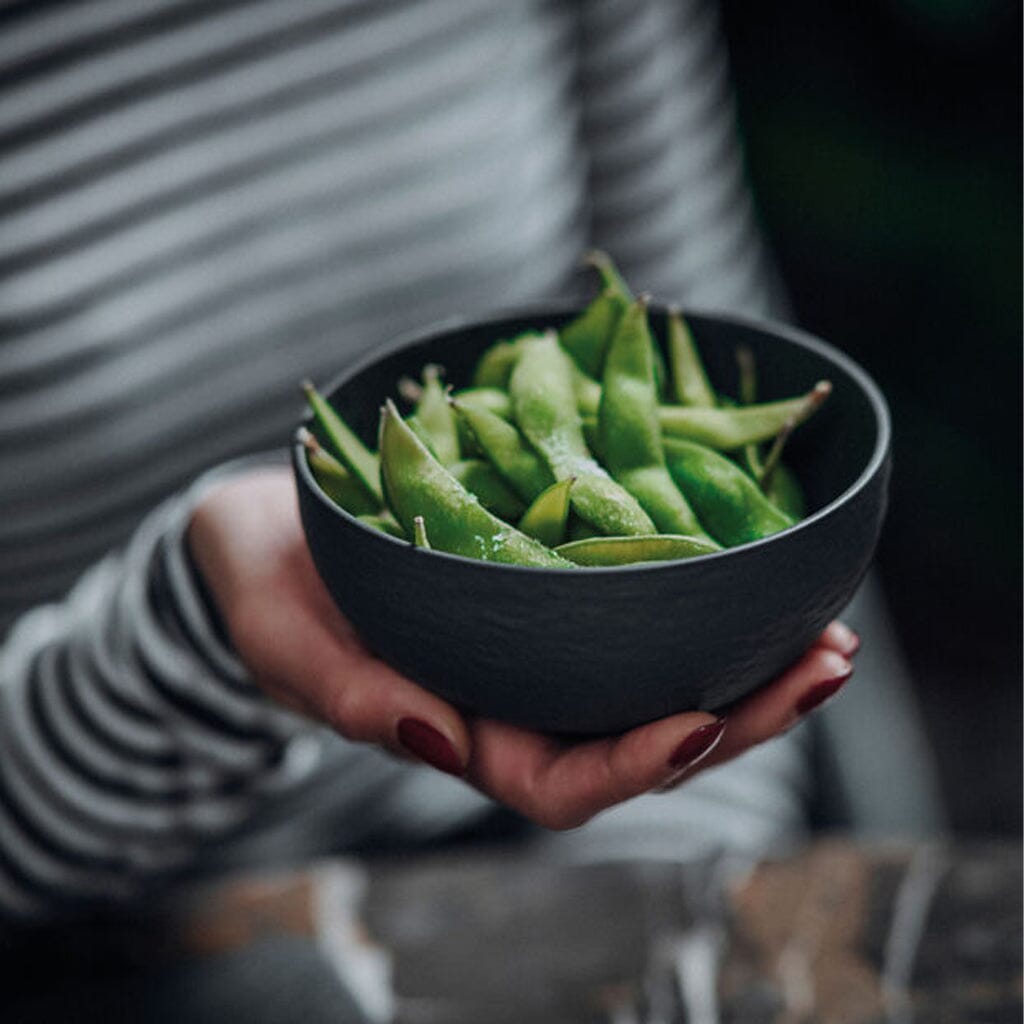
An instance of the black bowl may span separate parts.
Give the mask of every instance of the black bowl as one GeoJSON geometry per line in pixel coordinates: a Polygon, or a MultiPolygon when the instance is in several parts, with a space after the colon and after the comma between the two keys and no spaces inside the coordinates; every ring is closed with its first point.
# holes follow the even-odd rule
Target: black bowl
{"type": "MultiPolygon", "coordinates": [[[[834,392],[821,410],[794,434],[786,455],[808,495],[808,515],[800,524],[762,541],[688,560],[611,568],[559,570],[506,566],[415,548],[359,523],[328,500],[314,481],[298,441],[292,448],[303,525],[316,567],[339,608],[380,658],[470,714],[498,718],[540,730],[578,735],[614,733],[684,709],[720,709],[769,681],[794,661],[852,597],[871,560],[885,512],[890,461],[890,420],[884,398],[866,373],[835,348],[794,328],[736,317],[691,314],[687,317],[713,383],[725,393],[736,393],[735,347],[746,343],[755,355],[762,401],[802,393],[823,377],[833,381],[834,392]]],[[[444,323],[403,339],[342,372],[325,391],[343,416],[375,448],[380,406],[403,374],[417,377],[425,362],[441,363],[455,387],[468,383],[475,360],[491,342],[528,330],[562,325],[579,311],[540,309],[469,323],[444,323]]],[[[651,309],[652,328],[662,338],[666,311],[651,309]]]]}

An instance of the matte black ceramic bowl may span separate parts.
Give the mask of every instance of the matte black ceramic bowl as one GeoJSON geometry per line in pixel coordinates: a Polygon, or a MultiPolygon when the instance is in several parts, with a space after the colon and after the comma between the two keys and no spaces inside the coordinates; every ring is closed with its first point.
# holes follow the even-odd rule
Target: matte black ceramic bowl
{"type": "MultiPolygon", "coordinates": [[[[735,348],[746,343],[756,356],[762,400],[802,393],[823,377],[833,381],[834,393],[819,412],[796,432],[786,453],[809,498],[807,519],[780,534],[745,546],[683,561],[610,568],[558,570],[507,566],[417,549],[363,525],[336,507],[317,487],[297,441],[293,453],[303,525],[317,569],[338,606],[377,654],[416,681],[468,712],[563,734],[613,733],[680,710],[719,708],[753,691],[793,662],[852,596],[869,565],[883,520],[890,463],[890,421],[884,398],[865,372],[827,343],[787,327],[733,317],[688,314],[688,319],[712,380],[724,392],[736,394],[735,348]]],[[[529,310],[482,322],[443,324],[403,339],[342,373],[325,390],[342,415],[374,448],[381,404],[403,374],[417,377],[425,362],[441,363],[455,387],[468,383],[475,360],[491,342],[527,330],[562,325],[576,313],[563,310],[529,310]]],[[[652,328],[662,337],[665,311],[651,309],[652,328]]]]}

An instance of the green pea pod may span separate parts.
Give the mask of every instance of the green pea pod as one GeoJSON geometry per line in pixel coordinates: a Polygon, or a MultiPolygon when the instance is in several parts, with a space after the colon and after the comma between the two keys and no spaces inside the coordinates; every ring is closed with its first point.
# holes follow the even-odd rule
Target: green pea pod
{"type": "Polygon", "coordinates": [[[689,328],[677,307],[671,307],[668,316],[668,349],[674,400],[683,406],[704,407],[710,408],[716,405],[715,393],[711,386],[698,351],[689,328]]]}
{"type": "Polygon", "coordinates": [[[510,392],[516,419],[523,434],[545,461],[557,480],[576,478],[571,494],[572,506],[576,513],[606,534],[643,534],[656,532],[654,526],[635,498],[608,476],[587,448],[574,397],[570,359],[559,345],[556,334],[551,334],[525,345],[510,379],[510,392]]]}
{"type": "MultiPolygon", "coordinates": [[[[739,345],[735,352],[739,381],[739,404],[749,406],[757,403],[757,371],[755,359],[751,348],[746,345],[739,345]]],[[[744,445],[738,454],[738,460],[755,481],[760,481],[763,469],[760,446],[755,443],[744,445]]],[[[723,399],[721,405],[733,405],[734,403],[723,399]]]]}
{"type": "Polygon", "coordinates": [[[523,340],[539,336],[537,331],[528,331],[510,340],[499,341],[489,347],[478,360],[472,379],[474,388],[489,388],[507,391],[508,383],[515,362],[518,358],[520,344],[523,340]]]}
{"type": "Polygon", "coordinates": [[[424,517],[419,515],[414,517],[413,522],[413,546],[430,551],[431,547],[427,534],[424,517]]]}
{"type": "Polygon", "coordinates": [[[418,438],[427,448],[434,457],[438,459],[438,454],[434,446],[434,439],[430,433],[419,419],[416,414],[410,414],[405,420],[410,429],[416,434],[418,438]]]}
{"type": "Polygon", "coordinates": [[[583,372],[594,378],[600,377],[607,348],[619,319],[627,307],[632,297],[630,291],[607,255],[594,250],[586,256],[586,262],[597,270],[602,280],[601,291],[579,316],[559,331],[560,343],[583,372]]]}
{"type": "Polygon", "coordinates": [[[489,462],[479,459],[458,461],[448,467],[453,476],[472,494],[478,498],[481,503],[488,511],[509,522],[514,522],[522,516],[526,507],[524,503],[503,479],[489,462]]]}
{"type": "Polygon", "coordinates": [[[710,539],[666,468],[658,419],[658,398],[654,383],[650,334],[646,314],[647,300],[642,296],[623,314],[610,345],[604,368],[603,391],[598,420],[598,431],[604,464],[614,478],[636,498],[660,532],[710,539]]]}
{"type": "Polygon", "coordinates": [[[327,496],[339,506],[354,516],[375,513],[380,510],[380,505],[368,495],[366,490],[344,466],[323,448],[312,433],[304,428],[300,428],[299,437],[306,450],[309,467],[317,483],[327,496]]]}
{"type": "Polygon", "coordinates": [[[731,450],[774,437],[792,420],[796,423],[804,422],[820,405],[831,391],[830,382],[821,381],[807,394],[791,399],[743,407],[723,408],[702,408],[678,406],[662,406],[659,410],[659,421],[664,435],[693,441],[720,450],[731,450]]]}
{"type": "Polygon", "coordinates": [[[780,462],[767,486],[763,489],[766,496],[775,506],[788,515],[795,521],[799,521],[804,517],[806,510],[806,502],[801,485],[791,470],[784,464],[780,462]]]}
{"type": "Polygon", "coordinates": [[[735,351],[739,380],[739,396],[741,405],[754,405],[757,400],[757,372],[755,359],[751,348],[747,345],[739,345],[735,351]]]}
{"type": "Polygon", "coordinates": [[[526,511],[518,523],[518,528],[524,533],[540,541],[547,546],[553,548],[565,540],[567,521],[570,505],[570,492],[574,481],[572,477],[553,484],[539,495],[526,511]]]}
{"type": "Polygon", "coordinates": [[[371,497],[375,499],[378,508],[383,501],[380,479],[379,459],[360,440],[311,382],[305,381],[302,386],[314,416],[341,462],[349,469],[371,497]]]}
{"type": "Polygon", "coordinates": [[[599,462],[604,463],[604,459],[599,431],[597,414],[582,416],[581,421],[584,436],[588,449],[595,454],[599,462]]]}
{"type": "Polygon", "coordinates": [[[369,514],[358,516],[359,521],[371,527],[396,538],[406,540],[406,535],[401,527],[389,512],[386,511],[378,515],[369,514]]]}
{"type": "Polygon", "coordinates": [[[578,410],[581,416],[585,417],[590,416],[596,417],[599,409],[602,393],[601,384],[584,373],[573,362],[572,367],[572,375],[573,389],[578,410]]]}
{"type": "Polygon", "coordinates": [[[498,473],[526,503],[530,502],[555,481],[552,473],[513,424],[485,409],[463,404],[461,400],[453,399],[452,404],[461,421],[467,425],[479,447],[498,473]]]}
{"type": "Polygon", "coordinates": [[[594,537],[562,544],[555,549],[558,554],[577,565],[593,567],[617,566],[638,563],[685,559],[718,551],[718,546],[699,538],[678,535],[653,534],[649,535],[594,537]]]}
{"type": "Polygon", "coordinates": [[[677,439],[665,439],[664,448],[669,471],[711,534],[723,545],[731,547],[750,542],[776,533],[793,525],[794,520],[770,502],[754,482],[740,467],[718,452],[698,444],[677,439]]]}
{"type": "Polygon", "coordinates": [[[382,414],[380,437],[381,476],[389,507],[405,531],[412,535],[415,516],[422,516],[431,522],[431,543],[434,550],[500,563],[550,567],[567,567],[571,564],[538,542],[505,523],[486,510],[430,453],[402,419],[389,399],[382,414]]]}
{"type": "Polygon", "coordinates": [[[488,388],[505,389],[514,364],[518,356],[516,341],[500,341],[493,344],[480,356],[472,376],[473,388],[488,388]]]}
{"type": "MultiPolygon", "coordinates": [[[[454,398],[472,406],[488,410],[506,419],[511,419],[511,404],[507,392],[493,387],[473,387],[454,392],[454,398]]],[[[463,458],[484,458],[485,454],[463,417],[455,413],[453,407],[453,412],[463,458]]]]}
{"type": "Polygon", "coordinates": [[[458,461],[461,456],[458,434],[454,413],[449,404],[441,381],[440,368],[433,364],[428,364],[422,371],[422,392],[415,411],[416,418],[431,441],[431,448],[441,462],[446,465],[458,461]]]}
{"type": "Polygon", "coordinates": [[[506,420],[511,421],[513,415],[511,401],[507,391],[492,387],[476,387],[458,390],[451,397],[465,406],[486,410],[506,420]]]}
{"type": "MultiPolygon", "coordinates": [[[[792,472],[781,460],[782,450],[791,431],[784,429],[775,439],[767,463],[763,460],[758,444],[745,445],[739,456],[739,460],[771,503],[795,521],[801,520],[805,513],[805,501],[801,486],[792,472]]],[[[739,399],[744,406],[756,403],[757,389],[757,370],[753,353],[749,346],[743,345],[737,348],[736,357],[739,373],[739,399]]]]}

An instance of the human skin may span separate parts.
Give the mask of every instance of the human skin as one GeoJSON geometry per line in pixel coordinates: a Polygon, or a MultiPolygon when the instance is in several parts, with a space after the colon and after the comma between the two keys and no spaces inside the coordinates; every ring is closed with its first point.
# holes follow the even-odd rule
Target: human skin
{"type": "Polygon", "coordinates": [[[639,727],[619,736],[570,744],[502,722],[469,718],[370,654],[333,603],[316,572],[301,529],[294,483],[286,466],[255,470],[221,483],[208,491],[195,511],[188,532],[189,549],[238,654],[257,684],[272,698],[311,719],[328,724],[346,739],[378,745],[398,756],[420,760],[452,774],[545,828],[575,828],[605,809],[643,793],[676,785],[707,767],[724,762],[792,727],[801,717],[837,691],[850,676],[858,637],[839,622],[832,623],[798,662],[777,679],[729,709],[724,719],[705,712],[684,712],[639,727]]]}

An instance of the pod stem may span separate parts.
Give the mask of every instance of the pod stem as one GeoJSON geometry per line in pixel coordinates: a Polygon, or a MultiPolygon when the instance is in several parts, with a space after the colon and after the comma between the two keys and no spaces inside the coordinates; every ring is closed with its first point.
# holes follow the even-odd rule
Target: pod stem
{"type": "Polygon", "coordinates": [[[300,442],[311,455],[323,450],[322,447],[314,435],[304,426],[299,428],[297,435],[300,442]]]}
{"type": "Polygon", "coordinates": [[[422,385],[410,377],[404,376],[398,380],[396,387],[398,392],[401,397],[412,404],[418,404],[422,397],[423,391],[422,385]]]}
{"type": "Polygon", "coordinates": [[[824,380],[818,382],[806,396],[803,405],[785,424],[775,439],[761,467],[757,481],[763,492],[770,486],[775,471],[780,462],[783,451],[789,438],[797,426],[811,416],[829,396],[832,390],[831,381],[824,380]]]}
{"type": "Polygon", "coordinates": [[[796,417],[791,417],[776,437],[760,469],[757,482],[763,492],[769,488],[776,469],[781,459],[782,453],[789,438],[797,424],[796,417]]]}
{"type": "Polygon", "coordinates": [[[413,517],[413,546],[430,551],[431,546],[427,535],[424,518],[421,514],[413,517]]]}
{"type": "Polygon", "coordinates": [[[739,374],[739,395],[742,405],[750,405],[756,403],[757,382],[756,365],[752,349],[747,345],[741,345],[736,348],[735,357],[739,374]]]}

